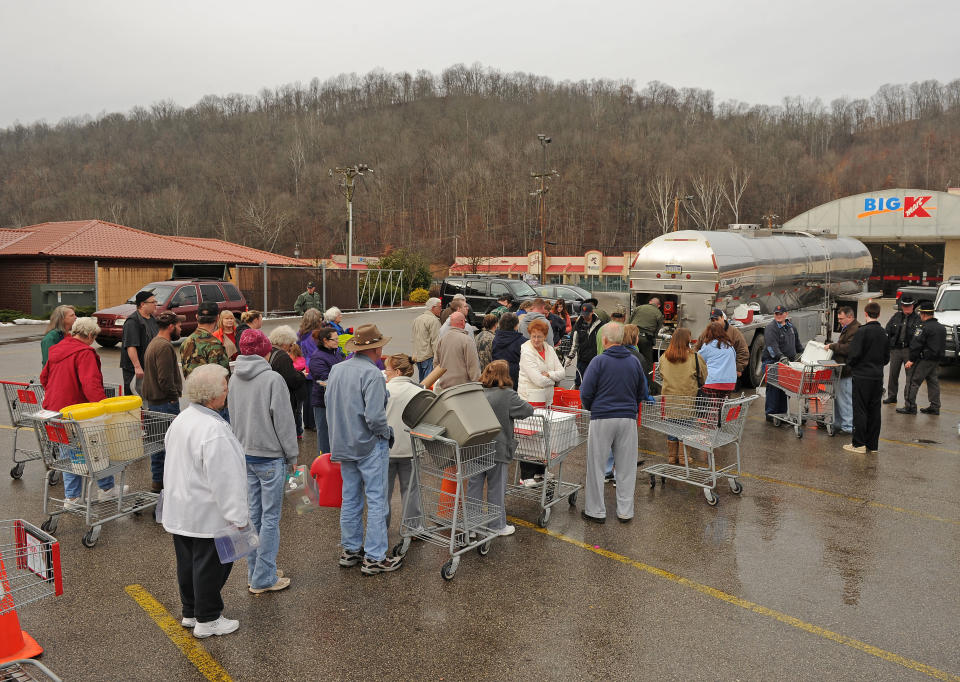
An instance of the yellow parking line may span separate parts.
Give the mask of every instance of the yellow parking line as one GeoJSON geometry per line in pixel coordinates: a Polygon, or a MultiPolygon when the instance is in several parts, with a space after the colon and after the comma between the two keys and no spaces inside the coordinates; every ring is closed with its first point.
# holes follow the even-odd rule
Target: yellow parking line
{"type": "Polygon", "coordinates": [[[230,675],[212,657],[193,635],[185,628],[147,591],[139,584],[127,585],[125,590],[128,594],[151,618],[173,643],[189,660],[207,680],[223,682],[232,682],[230,675]]]}
{"type": "MultiPolygon", "coordinates": [[[[836,498],[859,504],[864,504],[871,507],[910,515],[922,519],[960,526],[960,520],[948,518],[874,501],[863,497],[854,496],[783,480],[761,475],[742,472],[739,476],[773,484],[784,486],[817,494],[836,498]]],[[[652,456],[663,457],[659,453],[638,447],[639,452],[652,456]]]]}
{"type": "Polygon", "coordinates": [[[960,682],[960,677],[920,662],[882,649],[861,641],[821,627],[786,614],[686,578],[617,553],[594,546],[548,529],[540,528],[527,521],[511,517],[510,523],[525,527],[612,560],[632,567],[652,575],[692,589],[700,593],[791,626],[798,629],[926,675],[936,679],[960,682]]]}

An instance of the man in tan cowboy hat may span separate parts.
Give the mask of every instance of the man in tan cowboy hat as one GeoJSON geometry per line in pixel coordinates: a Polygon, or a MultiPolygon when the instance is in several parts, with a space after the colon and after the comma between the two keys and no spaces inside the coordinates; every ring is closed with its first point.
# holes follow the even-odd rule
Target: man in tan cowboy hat
{"type": "Polygon", "coordinates": [[[387,557],[388,540],[386,519],[389,502],[387,498],[387,477],[390,447],[395,437],[388,424],[386,412],[387,394],[384,377],[375,363],[381,358],[383,348],[391,339],[382,335],[376,325],[368,324],[357,328],[353,337],[346,342],[344,350],[354,356],[333,366],[328,377],[325,396],[327,418],[332,460],[340,463],[343,482],[340,520],[342,553],[339,558],[339,566],[350,567],[362,563],[361,572],[366,575],[395,571],[403,561],[398,557],[387,557]],[[364,494],[367,506],[367,523],[365,537],[363,523],[364,494]]]}
{"type": "Polygon", "coordinates": [[[468,335],[465,329],[465,317],[462,312],[457,311],[449,316],[450,332],[441,338],[437,346],[435,357],[435,367],[443,367],[447,372],[436,381],[435,389],[439,390],[478,380],[480,375],[479,360],[476,345],[468,335]]]}

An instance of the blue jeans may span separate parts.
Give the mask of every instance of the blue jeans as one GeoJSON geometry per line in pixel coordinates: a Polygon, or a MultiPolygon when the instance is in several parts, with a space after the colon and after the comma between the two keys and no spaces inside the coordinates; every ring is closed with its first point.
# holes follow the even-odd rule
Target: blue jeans
{"type": "Polygon", "coordinates": [[[313,413],[316,426],[317,438],[318,455],[331,452],[328,425],[325,415],[325,407],[321,406],[313,406],[313,413]]]}
{"type": "Polygon", "coordinates": [[[432,357],[416,363],[418,371],[418,381],[422,382],[433,370],[434,366],[434,360],[432,357]]]}
{"type": "Polygon", "coordinates": [[[363,548],[367,559],[378,561],[385,559],[388,543],[386,517],[389,502],[387,498],[387,476],[389,461],[389,449],[387,440],[380,439],[371,454],[361,460],[345,460],[340,462],[342,480],[342,503],[340,516],[341,544],[345,550],[356,552],[363,548]],[[367,515],[366,536],[364,537],[363,517],[364,495],[366,495],[367,515]]]}
{"type": "MultiPolygon", "coordinates": [[[[152,481],[162,483],[163,479],[165,456],[165,449],[151,456],[151,473],[152,481]]],[[[170,402],[157,404],[148,404],[148,410],[167,414],[176,415],[180,413],[179,401],[174,401],[170,402]]]]}
{"type": "Polygon", "coordinates": [[[272,586],[277,582],[276,559],[279,547],[279,525],[282,507],[286,464],[283,457],[258,463],[247,460],[248,502],[251,522],[259,534],[259,546],[255,553],[248,557],[248,582],[253,588],[260,589],[272,586]]]}
{"type": "Polygon", "coordinates": [[[614,468],[614,454],[612,449],[608,456],[605,467],[605,476],[609,476],[613,474],[614,468]]]}
{"type": "MultiPolygon", "coordinates": [[[[64,498],[77,498],[81,496],[83,485],[83,477],[71,473],[63,472],[64,494],[64,498]]],[[[101,490],[108,491],[114,487],[114,478],[112,475],[97,480],[97,485],[101,490]]]]}
{"type": "Polygon", "coordinates": [[[843,431],[848,432],[852,432],[853,428],[853,409],[852,376],[850,377],[840,378],[836,385],[836,393],[834,407],[835,420],[838,427],[843,431]]]}

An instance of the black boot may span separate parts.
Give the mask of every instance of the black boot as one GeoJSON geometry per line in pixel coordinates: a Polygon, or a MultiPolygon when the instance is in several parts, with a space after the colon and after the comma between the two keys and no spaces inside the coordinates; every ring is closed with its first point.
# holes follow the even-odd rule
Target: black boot
{"type": "Polygon", "coordinates": [[[917,415],[917,408],[904,407],[902,408],[897,408],[895,412],[902,414],[917,415]]]}

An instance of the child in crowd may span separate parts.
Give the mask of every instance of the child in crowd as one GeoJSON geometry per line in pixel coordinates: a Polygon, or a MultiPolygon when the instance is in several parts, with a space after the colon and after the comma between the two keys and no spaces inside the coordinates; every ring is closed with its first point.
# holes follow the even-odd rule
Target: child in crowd
{"type": "MultiPolygon", "coordinates": [[[[298,435],[298,439],[302,439],[303,429],[302,425],[303,423],[302,415],[304,410],[313,410],[309,403],[311,383],[305,382],[291,397],[295,416],[299,418],[296,420],[298,435]]],[[[294,343],[289,346],[288,354],[293,362],[293,366],[295,370],[304,374],[304,376],[309,377],[309,373],[304,355],[300,346],[298,343],[294,343]]]]}
{"type": "MultiPolygon", "coordinates": [[[[486,482],[486,501],[503,509],[509,464],[517,447],[517,442],[514,436],[513,420],[533,416],[534,409],[529,403],[520,398],[513,389],[513,383],[507,363],[503,360],[496,360],[485,366],[479,381],[484,387],[485,395],[500,423],[501,429],[495,440],[496,446],[494,467],[469,479],[467,489],[467,496],[482,501],[484,484],[486,482]]],[[[504,509],[499,520],[493,524],[495,530],[499,530],[501,536],[513,535],[515,527],[506,523],[506,515],[504,509]]]]}

